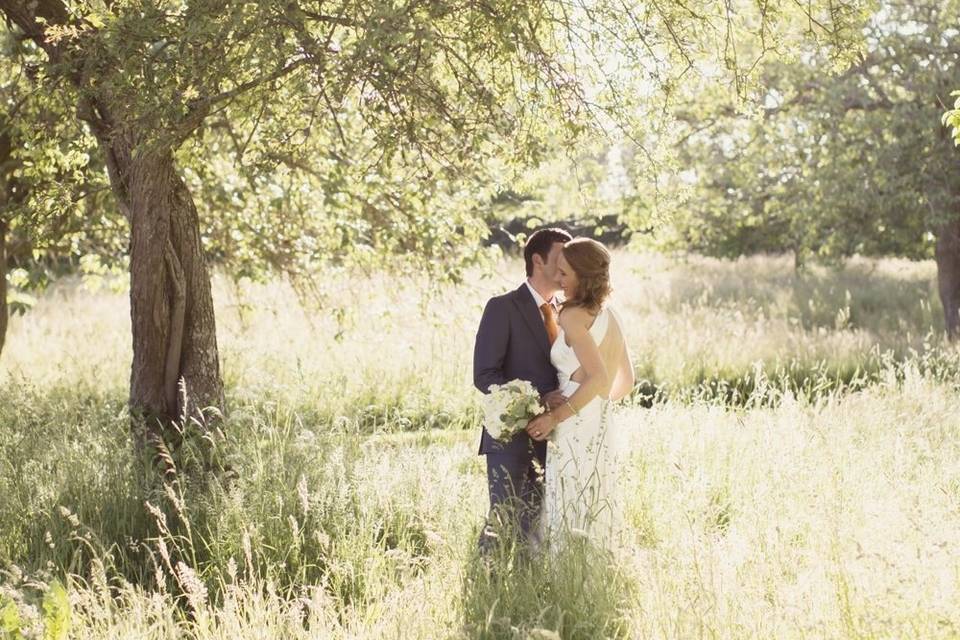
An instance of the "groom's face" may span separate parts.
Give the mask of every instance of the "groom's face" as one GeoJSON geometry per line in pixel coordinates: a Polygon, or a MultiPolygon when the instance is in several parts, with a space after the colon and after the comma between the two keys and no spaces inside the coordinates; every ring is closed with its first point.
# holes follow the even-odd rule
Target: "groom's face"
{"type": "Polygon", "coordinates": [[[560,242],[555,242],[551,247],[543,267],[544,278],[559,288],[558,262],[562,253],[564,243],[560,242]]]}

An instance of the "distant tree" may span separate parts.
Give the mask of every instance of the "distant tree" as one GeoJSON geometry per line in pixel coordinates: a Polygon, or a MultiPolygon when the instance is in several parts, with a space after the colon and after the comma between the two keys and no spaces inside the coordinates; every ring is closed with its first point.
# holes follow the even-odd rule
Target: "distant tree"
{"type": "Polygon", "coordinates": [[[736,255],[761,251],[793,251],[799,265],[812,256],[833,261],[855,254],[936,258],[940,293],[949,336],[957,336],[960,319],[960,178],[953,169],[959,157],[940,121],[944,106],[960,72],[959,13],[954,3],[927,0],[913,3],[885,3],[869,22],[860,58],[843,70],[830,73],[830,62],[808,50],[793,61],[769,60],[764,65],[752,95],[754,108],[745,110],[728,101],[703,96],[678,112],[688,125],[679,145],[686,173],[678,174],[677,184],[685,183],[690,195],[678,209],[673,242],[716,255],[736,255]]]}

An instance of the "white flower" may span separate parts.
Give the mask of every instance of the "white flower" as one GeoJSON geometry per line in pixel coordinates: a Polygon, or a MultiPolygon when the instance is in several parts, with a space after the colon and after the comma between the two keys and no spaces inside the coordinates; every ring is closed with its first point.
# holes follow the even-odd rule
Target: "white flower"
{"type": "Polygon", "coordinates": [[[488,394],[483,395],[480,401],[484,419],[484,424],[489,434],[495,438],[505,441],[524,428],[529,419],[540,413],[539,394],[530,382],[525,380],[513,380],[503,385],[491,385],[488,394]]]}

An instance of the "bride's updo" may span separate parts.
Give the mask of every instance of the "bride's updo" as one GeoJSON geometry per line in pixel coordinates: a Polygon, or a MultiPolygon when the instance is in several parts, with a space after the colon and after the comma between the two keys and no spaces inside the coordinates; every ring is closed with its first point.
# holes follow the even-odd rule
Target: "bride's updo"
{"type": "Polygon", "coordinates": [[[563,307],[583,307],[594,313],[598,312],[612,291],[610,284],[609,270],[611,259],[610,253],[603,244],[593,239],[582,237],[567,242],[563,247],[563,256],[578,277],[576,291],[572,298],[564,302],[563,307]]]}

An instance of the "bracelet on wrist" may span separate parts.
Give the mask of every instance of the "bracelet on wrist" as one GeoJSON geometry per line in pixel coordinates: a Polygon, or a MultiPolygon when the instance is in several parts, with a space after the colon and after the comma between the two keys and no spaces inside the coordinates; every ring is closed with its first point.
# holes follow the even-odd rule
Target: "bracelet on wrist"
{"type": "Polygon", "coordinates": [[[566,402],[565,400],[565,405],[571,410],[572,414],[572,416],[578,416],[579,414],[578,412],[569,401],[568,399],[566,402]]]}

